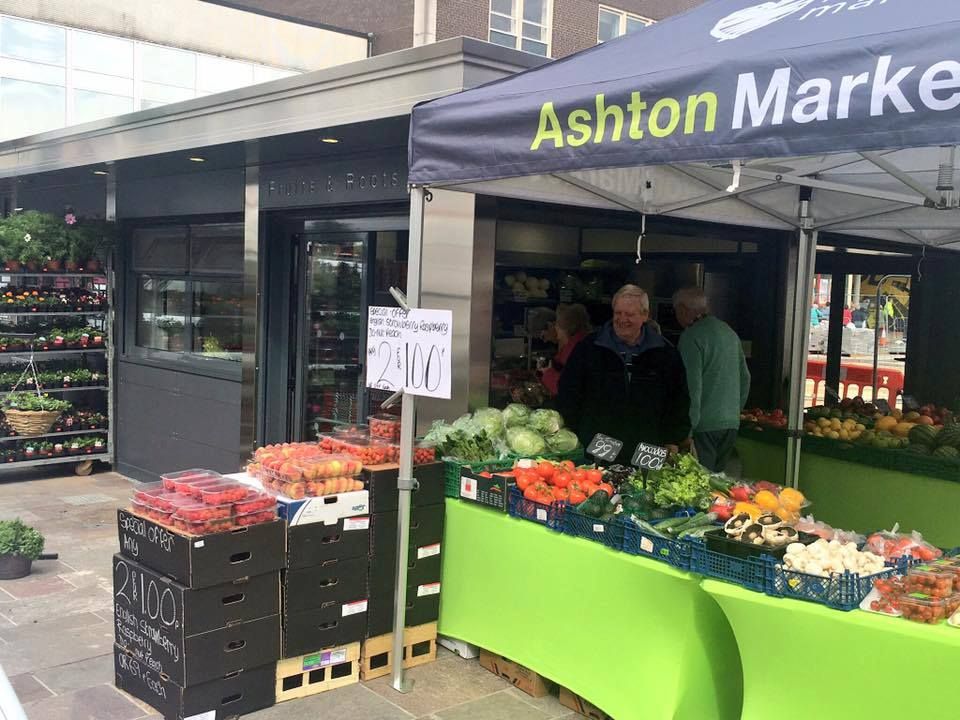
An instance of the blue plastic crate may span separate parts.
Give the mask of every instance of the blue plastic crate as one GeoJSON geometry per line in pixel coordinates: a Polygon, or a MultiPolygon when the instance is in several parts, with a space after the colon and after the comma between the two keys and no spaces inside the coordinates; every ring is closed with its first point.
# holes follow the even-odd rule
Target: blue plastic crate
{"type": "Polygon", "coordinates": [[[511,486],[508,501],[508,514],[513,517],[520,518],[541,524],[559,532],[563,530],[563,521],[567,504],[562,502],[553,503],[549,505],[525,499],[522,494],[516,486],[511,486]]]}
{"type": "Polygon", "coordinates": [[[764,558],[770,561],[768,568],[768,595],[804,600],[819,603],[838,610],[849,611],[857,608],[872,589],[874,581],[899,573],[895,567],[868,576],[864,576],[846,571],[842,574],[834,573],[827,577],[817,576],[786,568],[769,558],[764,558]]]}
{"type": "Polygon", "coordinates": [[[758,592],[768,592],[769,576],[769,566],[774,560],[767,556],[741,558],[709,550],[703,541],[690,541],[693,550],[692,555],[691,570],[704,576],[737,584],[758,592]]]}
{"type": "Polygon", "coordinates": [[[606,522],[580,513],[573,506],[568,506],[564,513],[562,523],[562,530],[564,534],[581,537],[598,542],[617,550],[623,550],[625,526],[622,520],[616,519],[606,522]]]}
{"type": "Polygon", "coordinates": [[[665,562],[681,570],[690,570],[694,549],[694,542],[676,539],[664,538],[648,533],[631,521],[627,519],[624,523],[624,538],[623,549],[626,553],[651,558],[665,562]]]}

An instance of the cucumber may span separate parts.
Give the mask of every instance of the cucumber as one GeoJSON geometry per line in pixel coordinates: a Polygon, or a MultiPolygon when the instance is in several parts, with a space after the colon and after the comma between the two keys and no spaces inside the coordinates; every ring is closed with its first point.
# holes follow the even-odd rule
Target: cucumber
{"type": "Polygon", "coordinates": [[[691,518],[685,517],[681,517],[677,518],[670,518],[658,523],[657,527],[662,532],[670,532],[674,528],[686,525],[691,518]]]}
{"type": "Polygon", "coordinates": [[[647,522],[635,515],[630,518],[643,532],[657,537],[666,538],[667,536],[648,522],[647,522]]]}
{"type": "Polygon", "coordinates": [[[711,474],[709,477],[709,485],[714,490],[727,494],[734,483],[733,481],[719,475],[715,475],[711,474]]]}
{"type": "Polygon", "coordinates": [[[687,539],[702,538],[706,533],[713,529],[712,527],[708,526],[699,527],[682,531],[678,537],[681,539],[687,539]]]}
{"type": "Polygon", "coordinates": [[[699,513],[681,525],[676,525],[669,528],[668,532],[672,535],[676,536],[702,527],[710,527],[716,520],[718,516],[714,513],[699,513]]]}

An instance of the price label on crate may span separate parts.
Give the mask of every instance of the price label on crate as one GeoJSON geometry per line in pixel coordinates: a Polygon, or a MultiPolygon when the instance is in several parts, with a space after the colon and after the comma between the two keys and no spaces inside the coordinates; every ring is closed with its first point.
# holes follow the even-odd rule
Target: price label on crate
{"type": "Polygon", "coordinates": [[[603,461],[614,462],[623,446],[623,442],[612,437],[597,433],[593,438],[586,449],[586,453],[592,455],[595,459],[603,461]]]}
{"type": "Polygon", "coordinates": [[[368,309],[366,373],[366,386],[383,390],[396,391],[401,389],[410,394],[447,399],[451,398],[452,348],[452,311],[445,310],[412,309],[408,311],[393,307],[372,306],[368,309]]]}
{"type": "Polygon", "coordinates": [[[634,452],[632,460],[632,465],[642,469],[657,470],[661,469],[664,461],[668,455],[668,449],[658,446],[642,442],[640,442],[634,452]]]}

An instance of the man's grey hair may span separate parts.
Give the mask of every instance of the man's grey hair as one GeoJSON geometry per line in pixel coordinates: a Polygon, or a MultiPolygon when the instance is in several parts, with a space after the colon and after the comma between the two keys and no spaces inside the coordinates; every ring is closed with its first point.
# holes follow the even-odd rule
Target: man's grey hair
{"type": "Polygon", "coordinates": [[[636,285],[628,284],[620,288],[614,295],[612,299],[612,305],[614,309],[619,299],[628,298],[637,300],[641,306],[641,311],[648,314],[650,310],[649,297],[645,290],[636,285]]]}
{"type": "Polygon", "coordinates": [[[673,297],[673,303],[675,307],[681,306],[697,315],[706,315],[709,311],[709,306],[707,298],[703,290],[697,287],[688,287],[677,291],[673,297]]]}

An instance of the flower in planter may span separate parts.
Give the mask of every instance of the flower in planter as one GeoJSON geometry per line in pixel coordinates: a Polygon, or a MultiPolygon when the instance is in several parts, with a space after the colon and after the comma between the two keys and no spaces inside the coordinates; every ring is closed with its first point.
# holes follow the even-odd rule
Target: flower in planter
{"type": "Polygon", "coordinates": [[[77,224],[77,219],[74,213],[68,212],[64,217],[64,221],[66,224],[71,226],[77,224]]]}

